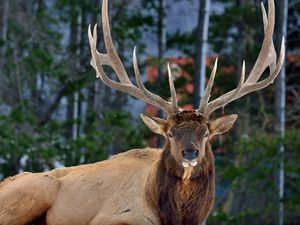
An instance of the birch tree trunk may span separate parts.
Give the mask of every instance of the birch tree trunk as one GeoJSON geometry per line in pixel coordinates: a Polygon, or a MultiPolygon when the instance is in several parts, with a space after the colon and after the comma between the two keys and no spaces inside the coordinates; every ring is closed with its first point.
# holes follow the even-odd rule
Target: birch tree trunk
{"type": "Polygon", "coordinates": [[[200,0],[197,28],[197,37],[196,44],[195,65],[194,84],[195,88],[194,103],[193,101],[194,108],[198,108],[201,99],[204,93],[205,85],[206,64],[205,62],[207,50],[207,45],[208,33],[209,23],[210,9],[211,1],[209,0],[200,0]]]}
{"type": "MultiPolygon", "coordinates": [[[[277,130],[280,136],[284,139],[285,133],[285,121],[286,105],[285,101],[286,97],[286,88],[285,79],[286,75],[285,64],[284,64],[279,75],[277,79],[276,86],[276,112],[277,130]]],[[[287,27],[288,5],[288,0],[277,0],[277,19],[278,17],[277,25],[279,29],[276,34],[276,44],[277,52],[279,52],[282,38],[282,36],[287,36],[287,27]]],[[[283,201],[284,197],[284,172],[285,174],[284,167],[284,156],[285,148],[283,144],[280,144],[279,147],[280,168],[279,169],[279,182],[278,186],[279,190],[279,215],[278,225],[284,225],[284,205],[283,201]]]]}

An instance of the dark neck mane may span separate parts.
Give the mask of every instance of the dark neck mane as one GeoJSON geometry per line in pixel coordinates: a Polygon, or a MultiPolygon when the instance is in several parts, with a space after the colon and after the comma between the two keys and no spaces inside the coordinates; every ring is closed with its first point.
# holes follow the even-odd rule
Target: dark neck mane
{"type": "Polygon", "coordinates": [[[214,184],[215,180],[214,175],[214,159],[209,144],[206,149],[205,157],[199,165],[194,168],[194,172],[189,180],[182,180],[183,168],[173,159],[167,146],[163,151],[161,159],[158,163],[152,178],[151,178],[149,187],[147,191],[151,197],[150,201],[152,202],[161,220],[162,225],[198,225],[202,224],[208,215],[212,207],[214,199],[214,184]]]}

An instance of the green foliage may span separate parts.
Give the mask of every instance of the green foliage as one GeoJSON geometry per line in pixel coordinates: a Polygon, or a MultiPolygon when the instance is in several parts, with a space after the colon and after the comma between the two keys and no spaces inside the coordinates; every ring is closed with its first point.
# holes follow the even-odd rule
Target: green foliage
{"type": "MultiPolygon", "coordinates": [[[[42,171],[54,168],[59,165],[67,166],[93,162],[105,159],[110,155],[135,147],[143,147],[143,138],[130,114],[117,111],[112,113],[110,104],[106,109],[96,109],[94,104],[89,103],[95,101],[95,90],[89,88],[95,81],[95,76],[89,64],[90,60],[89,49],[87,39],[87,31],[88,23],[94,23],[99,21],[93,21],[101,12],[101,6],[90,1],[76,0],[57,0],[52,2],[31,0],[20,4],[10,1],[10,10],[14,10],[15,17],[9,16],[7,39],[12,41],[5,45],[6,48],[4,66],[0,71],[0,78],[3,87],[0,94],[1,103],[7,108],[7,112],[2,114],[0,120],[0,156],[0,176],[4,177],[15,174],[21,171],[42,171]],[[74,93],[78,93],[81,102],[88,103],[87,109],[77,118],[65,118],[67,107],[74,103],[74,93]],[[80,135],[74,139],[68,138],[67,133],[77,124],[80,128],[80,135]],[[62,106],[62,100],[68,98],[66,108],[62,106]],[[79,34],[70,37],[72,28],[79,34]]],[[[114,1],[110,8],[110,15],[116,23],[112,25],[116,46],[120,43],[127,46],[140,41],[141,26],[148,26],[153,23],[151,15],[143,16],[138,9],[133,8],[129,10],[126,4],[121,1],[114,1]],[[122,8],[121,12],[115,9],[122,8]]],[[[122,106],[118,105],[116,109],[120,110],[122,106]]]]}
{"type": "Polygon", "coordinates": [[[40,172],[49,169],[53,169],[58,165],[71,166],[86,163],[90,163],[100,161],[107,158],[108,154],[132,148],[143,147],[143,137],[139,129],[134,124],[130,114],[122,112],[106,112],[103,116],[103,122],[100,129],[91,128],[88,135],[83,135],[76,139],[67,141],[64,139],[63,132],[65,128],[64,124],[53,121],[44,127],[39,127],[33,116],[25,116],[20,110],[13,110],[9,115],[0,117],[0,152],[1,158],[0,173],[5,177],[18,173],[22,170],[25,171],[40,172]],[[118,147],[115,152],[108,152],[108,150],[113,143],[118,143],[113,147],[118,147]]]}
{"type": "MultiPolygon", "coordinates": [[[[144,134],[148,135],[149,129],[143,130],[130,114],[121,111],[124,101],[119,100],[119,92],[112,91],[100,84],[94,85],[95,74],[89,64],[90,55],[86,31],[89,23],[99,23],[98,35],[100,52],[104,52],[100,23],[101,6],[95,4],[102,1],[71,0],[30,0],[26,1],[9,1],[9,7],[7,39],[0,41],[0,48],[5,51],[1,58],[0,78],[1,82],[0,101],[0,176],[6,177],[22,171],[31,171],[36,172],[52,169],[60,165],[69,166],[95,162],[106,159],[109,155],[130,149],[144,146],[144,134]],[[79,100],[87,109],[81,110],[78,118],[74,119],[72,111],[67,119],[66,110],[74,108],[74,93],[78,93],[79,100]],[[74,124],[79,126],[80,134],[75,138],[69,138],[66,134],[74,124]],[[41,121],[52,106],[54,110],[46,122],[41,125],[41,121]],[[78,35],[70,36],[72,22],[75,29],[78,35]]],[[[237,142],[227,137],[219,143],[213,143],[213,149],[218,149],[225,153],[216,154],[217,178],[217,198],[216,207],[206,224],[254,225],[259,224],[273,224],[277,217],[278,205],[278,191],[277,178],[280,156],[277,151],[279,143],[283,143],[286,149],[285,158],[285,198],[281,201],[285,202],[286,225],[299,224],[300,200],[300,152],[300,138],[299,131],[288,131],[284,139],[263,132],[249,137],[239,137],[239,131],[236,135],[237,142]]],[[[259,51],[263,34],[261,12],[257,1],[253,2],[222,0],[226,5],[225,12],[211,15],[209,44],[212,50],[219,54],[220,61],[211,99],[234,88],[237,83],[237,59],[247,58],[246,73],[248,73],[259,51]],[[223,71],[232,65],[234,70],[223,71]]],[[[126,59],[129,54],[126,49],[132,49],[133,45],[138,45],[138,53],[142,53],[145,48],[144,32],[157,33],[158,1],[141,0],[138,7],[128,0],[109,1],[109,12],[113,39],[124,65],[132,68],[131,57],[126,59]]],[[[257,118],[263,115],[273,124],[273,103],[265,106],[257,93],[247,104],[238,102],[237,109],[246,111],[250,118],[247,125],[250,131],[260,128],[266,118],[257,118]]],[[[178,50],[189,56],[195,56],[196,30],[187,33],[177,32],[173,34],[167,34],[167,47],[178,50]]],[[[299,4],[294,4],[289,10],[294,14],[288,26],[292,32],[288,44],[296,49],[299,44],[299,33],[298,24],[299,4]]],[[[165,99],[170,97],[167,78],[155,83],[146,83],[147,88],[165,99]]],[[[175,85],[178,90],[191,80],[184,78],[180,78],[175,80],[175,85]]],[[[180,105],[190,103],[192,98],[189,94],[180,93],[181,99],[180,105]]],[[[182,68],[189,73],[194,75],[194,65],[187,65],[182,68]]],[[[153,64],[165,66],[166,60],[153,60],[153,64]]],[[[211,68],[206,68],[208,77],[211,68]]],[[[268,98],[273,99],[273,91],[268,98]]]]}
{"type": "MultiPolygon", "coordinates": [[[[262,30],[262,19],[261,12],[258,5],[249,2],[241,5],[233,4],[225,8],[225,11],[221,15],[217,14],[212,14],[210,28],[209,39],[215,51],[219,53],[225,52],[229,52],[234,53],[239,46],[234,45],[235,41],[239,38],[240,35],[247,36],[246,41],[250,41],[250,37],[253,37],[254,32],[252,31],[261,28],[262,30]]],[[[253,49],[250,50],[253,51],[253,49]]]]}
{"type": "Polygon", "coordinates": [[[278,178],[279,164],[281,156],[277,149],[281,142],[285,147],[285,197],[283,200],[288,213],[286,217],[286,224],[292,224],[297,218],[299,210],[300,194],[300,168],[299,164],[300,156],[300,133],[297,131],[288,131],[284,139],[273,135],[261,133],[257,134],[250,138],[241,138],[233,145],[228,143],[226,156],[217,155],[216,160],[218,182],[217,186],[227,187],[227,190],[219,193],[218,199],[223,199],[223,202],[217,202],[217,206],[210,218],[208,224],[228,224],[232,225],[253,224],[260,224],[254,221],[272,221],[277,216],[279,199],[278,194],[278,178]]]}

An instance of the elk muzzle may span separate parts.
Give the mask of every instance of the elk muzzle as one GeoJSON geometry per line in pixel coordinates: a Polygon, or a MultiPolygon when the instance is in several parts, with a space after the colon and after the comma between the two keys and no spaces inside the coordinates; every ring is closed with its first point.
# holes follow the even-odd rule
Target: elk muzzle
{"type": "Polygon", "coordinates": [[[185,160],[191,161],[197,158],[199,154],[199,151],[194,149],[187,149],[183,151],[182,150],[182,155],[185,160]]]}
{"type": "Polygon", "coordinates": [[[182,151],[182,155],[183,159],[181,163],[184,168],[189,167],[193,167],[197,165],[198,164],[197,159],[199,155],[199,151],[195,149],[187,149],[182,151]]]}

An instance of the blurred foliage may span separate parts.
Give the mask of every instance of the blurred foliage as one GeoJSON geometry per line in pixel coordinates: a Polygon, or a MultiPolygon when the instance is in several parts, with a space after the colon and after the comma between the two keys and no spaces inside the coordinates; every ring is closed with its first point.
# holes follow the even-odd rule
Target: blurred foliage
{"type": "MultiPolygon", "coordinates": [[[[101,10],[100,5],[94,6],[98,1],[66,0],[47,1],[41,0],[29,0],[25,1],[9,1],[6,21],[0,15],[0,22],[7,26],[6,32],[0,29],[0,37],[6,37],[1,42],[0,78],[1,82],[0,151],[0,177],[7,177],[23,171],[42,171],[52,169],[58,166],[69,166],[94,162],[105,159],[110,155],[135,147],[144,147],[144,140],[136,121],[129,113],[122,111],[127,99],[120,101],[120,92],[112,93],[109,89],[99,85],[99,90],[95,90],[96,83],[94,72],[89,64],[90,58],[87,37],[87,25],[96,23],[101,10]],[[75,118],[75,97],[78,93],[78,114],[75,118]],[[71,107],[71,118],[66,112],[71,107]],[[70,138],[68,133],[78,133],[70,138]],[[77,33],[76,37],[70,35],[77,33]]],[[[143,45],[139,42],[141,35],[141,27],[150,25],[152,17],[142,15],[138,9],[130,7],[120,1],[114,1],[110,7],[110,14],[116,23],[111,24],[117,49],[122,45],[131,46],[135,43],[143,53],[143,45]]],[[[0,11],[4,9],[4,0],[0,4],[0,11]]]]}
{"type": "Polygon", "coordinates": [[[216,167],[218,178],[218,185],[225,189],[219,190],[219,196],[216,203],[216,208],[209,219],[208,224],[227,224],[234,225],[261,224],[261,221],[265,221],[265,224],[273,224],[274,218],[278,218],[278,173],[280,160],[282,156],[277,149],[282,142],[285,147],[285,199],[283,200],[285,204],[286,216],[285,224],[295,224],[299,221],[300,183],[300,168],[299,164],[300,156],[300,135],[299,131],[295,130],[287,132],[285,138],[281,138],[275,135],[260,133],[254,134],[251,138],[247,137],[241,137],[238,141],[234,142],[231,148],[227,147],[226,157],[221,154],[216,154],[216,167]]]}
{"type": "Polygon", "coordinates": [[[103,160],[107,158],[109,154],[116,153],[107,151],[113,147],[112,143],[116,142],[125,150],[127,149],[143,147],[144,145],[143,137],[138,127],[134,124],[130,114],[123,112],[105,112],[103,116],[101,129],[97,129],[93,124],[89,124],[89,135],[83,135],[77,139],[66,142],[62,132],[65,128],[64,124],[56,121],[53,121],[43,128],[38,127],[37,122],[34,117],[25,115],[17,109],[8,115],[0,117],[0,153],[1,157],[0,172],[4,177],[11,176],[21,171],[18,170],[40,172],[46,170],[52,169],[58,166],[72,166],[84,163],[91,163],[103,160]]]}
{"type": "MultiPolygon", "coordinates": [[[[127,97],[118,92],[105,87],[100,81],[95,82],[95,74],[89,64],[90,54],[86,33],[88,24],[99,23],[99,51],[103,52],[102,32],[100,28],[100,0],[60,0],[50,1],[40,0],[16,1],[2,0],[0,4],[0,12],[3,8],[3,2],[8,1],[10,5],[8,14],[6,39],[3,38],[0,28],[0,147],[0,176],[7,177],[22,171],[41,171],[48,170],[61,166],[72,166],[106,159],[109,155],[130,149],[144,147],[144,137],[149,137],[149,129],[145,130],[130,113],[124,112],[124,106],[127,102],[127,97]],[[82,108],[77,118],[69,118],[66,114],[67,108],[73,108],[75,93],[82,108]],[[80,134],[73,138],[68,138],[66,134],[76,124],[80,134]],[[72,23],[77,34],[71,37],[72,23]]],[[[263,91],[253,94],[234,104],[240,116],[238,129],[224,138],[219,137],[213,144],[216,153],[217,191],[216,206],[206,224],[237,225],[274,224],[277,219],[278,205],[278,196],[277,181],[280,156],[277,151],[279,143],[284,143],[286,149],[285,160],[286,189],[284,201],[285,205],[286,225],[299,224],[300,218],[300,137],[299,130],[293,130],[291,124],[284,139],[274,136],[274,86],[263,91]]],[[[248,1],[241,5],[236,4],[241,1],[225,0],[217,1],[225,4],[224,12],[211,14],[209,40],[211,49],[218,54],[220,61],[212,95],[212,99],[235,87],[237,82],[237,73],[241,55],[247,59],[246,72],[249,71],[259,51],[263,34],[261,13],[258,1],[248,1]]],[[[145,53],[146,47],[145,36],[152,34],[151,38],[157,34],[158,2],[145,0],[139,1],[121,0],[123,1],[109,1],[111,28],[114,41],[127,70],[131,74],[131,48],[136,45],[140,54],[145,53]]],[[[196,30],[184,33],[179,31],[167,34],[167,48],[179,51],[183,55],[195,57],[196,30]]],[[[288,36],[287,40],[289,51],[299,52],[299,20],[300,5],[295,1],[291,1],[293,5],[289,10],[288,36]]],[[[146,87],[166,99],[170,96],[167,78],[155,83],[147,82],[146,87]]],[[[178,90],[191,81],[185,78],[180,78],[175,81],[175,85],[178,90]]],[[[187,104],[193,102],[191,94],[183,95],[181,104],[187,104]]],[[[194,65],[182,66],[182,70],[194,74],[194,65]]],[[[298,75],[299,71],[289,64],[287,70],[298,75]]],[[[154,65],[167,63],[165,59],[151,61],[154,65]]],[[[208,66],[207,76],[212,72],[208,66]]],[[[226,114],[230,112],[226,106],[226,114]]],[[[171,3],[176,4],[177,0],[171,3]]]]}

